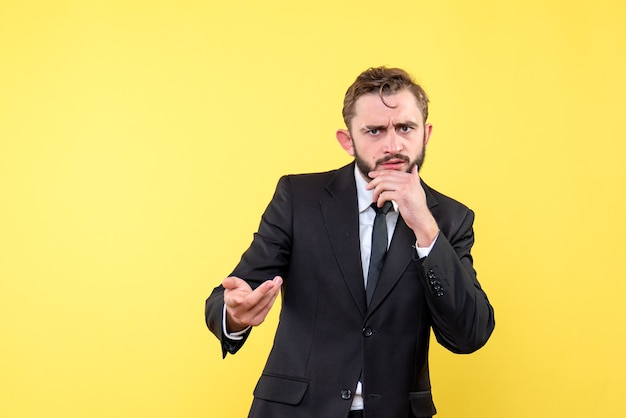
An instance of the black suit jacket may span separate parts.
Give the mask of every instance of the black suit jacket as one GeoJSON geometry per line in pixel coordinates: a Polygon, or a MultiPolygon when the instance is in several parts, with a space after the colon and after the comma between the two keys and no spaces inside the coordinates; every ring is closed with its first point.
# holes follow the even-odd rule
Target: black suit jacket
{"type": "MultiPolygon", "coordinates": [[[[273,347],[255,391],[250,418],[347,418],[357,380],[362,380],[366,418],[427,417],[435,414],[429,378],[428,361],[429,334],[432,328],[439,343],[455,353],[470,353],[485,344],[495,326],[493,309],[477,281],[470,251],[473,244],[473,212],[461,204],[435,191],[424,184],[429,208],[437,221],[441,232],[429,256],[421,260],[415,255],[415,235],[399,217],[382,272],[371,305],[367,308],[360,254],[358,212],[354,164],[325,173],[286,176],[280,179],[274,196],[262,217],[258,232],[232,274],[248,281],[253,288],[277,275],[283,276],[282,308],[273,347]]],[[[245,340],[239,342],[227,340],[222,331],[223,290],[221,286],[216,288],[206,302],[205,314],[208,327],[221,341],[224,355],[237,352],[245,340]]]]}

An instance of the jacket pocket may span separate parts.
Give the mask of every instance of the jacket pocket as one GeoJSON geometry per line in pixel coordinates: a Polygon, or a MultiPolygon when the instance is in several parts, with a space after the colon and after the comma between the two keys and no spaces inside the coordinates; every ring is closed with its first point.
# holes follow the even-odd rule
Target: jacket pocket
{"type": "Polygon", "coordinates": [[[308,380],[284,376],[263,374],[256,385],[253,395],[257,398],[269,401],[278,402],[290,405],[298,405],[302,400],[309,384],[308,380]]]}
{"type": "Polygon", "coordinates": [[[410,392],[409,395],[411,407],[412,412],[415,417],[430,417],[436,414],[436,409],[433,402],[432,395],[431,391],[422,391],[418,392],[410,392]]]}

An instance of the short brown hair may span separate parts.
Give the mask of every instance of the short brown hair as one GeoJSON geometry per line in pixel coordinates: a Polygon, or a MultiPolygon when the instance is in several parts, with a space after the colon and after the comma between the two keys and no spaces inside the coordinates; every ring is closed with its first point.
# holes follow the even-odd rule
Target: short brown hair
{"type": "Polygon", "coordinates": [[[348,129],[350,129],[350,122],[355,115],[354,107],[357,100],[363,95],[375,92],[379,95],[383,103],[387,105],[384,100],[384,96],[395,94],[402,90],[407,89],[415,96],[417,105],[421,112],[425,123],[428,116],[428,104],[429,100],[427,94],[421,86],[415,83],[411,76],[404,70],[397,68],[376,67],[367,69],[358,76],[353,84],[348,89],[346,93],[342,112],[344,121],[348,129]]]}

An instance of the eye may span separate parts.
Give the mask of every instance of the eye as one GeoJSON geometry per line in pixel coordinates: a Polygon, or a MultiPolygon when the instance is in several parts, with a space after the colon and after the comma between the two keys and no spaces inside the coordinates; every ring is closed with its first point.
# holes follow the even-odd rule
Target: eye
{"type": "Polygon", "coordinates": [[[407,133],[414,129],[414,128],[408,125],[403,125],[399,126],[399,131],[403,133],[407,133]]]}
{"type": "Polygon", "coordinates": [[[371,135],[378,135],[380,133],[380,129],[376,128],[374,128],[367,131],[367,133],[371,135]]]}

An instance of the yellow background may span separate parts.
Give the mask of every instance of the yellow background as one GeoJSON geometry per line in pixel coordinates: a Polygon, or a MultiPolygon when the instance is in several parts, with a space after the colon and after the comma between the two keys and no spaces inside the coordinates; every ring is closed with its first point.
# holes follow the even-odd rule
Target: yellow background
{"type": "Polygon", "coordinates": [[[477,210],[475,256],[479,277],[496,310],[497,329],[485,349],[470,356],[452,355],[436,345],[430,350],[434,394],[440,417],[617,417],[626,415],[625,185],[626,3],[619,1],[326,1],[0,1],[0,417],[244,417],[273,337],[277,308],[237,356],[221,359],[219,344],[203,324],[203,301],[215,285],[230,272],[248,244],[281,174],[331,169],[350,161],[334,139],[345,89],[366,67],[384,65],[407,68],[431,95],[431,122],[435,125],[423,176],[434,187],[477,210]]]}

